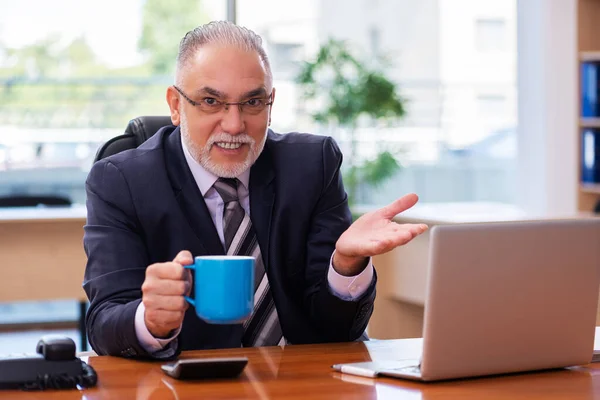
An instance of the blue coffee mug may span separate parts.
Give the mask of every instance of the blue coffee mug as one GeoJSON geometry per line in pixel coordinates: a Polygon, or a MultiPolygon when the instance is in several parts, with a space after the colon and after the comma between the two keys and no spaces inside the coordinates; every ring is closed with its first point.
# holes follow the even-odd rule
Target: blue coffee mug
{"type": "Polygon", "coordinates": [[[193,299],[186,296],[185,299],[194,307],[199,318],[211,324],[234,324],[241,323],[251,316],[254,303],[254,258],[249,256],[199,256],[195,258],[195,263],[184,267],[194,271],[195,290],[193,299]]]}

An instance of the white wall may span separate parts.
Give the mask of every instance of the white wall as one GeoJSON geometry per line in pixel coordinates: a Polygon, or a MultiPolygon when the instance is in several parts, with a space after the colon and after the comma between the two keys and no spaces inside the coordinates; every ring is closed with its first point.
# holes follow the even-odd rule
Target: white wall
{"type": "Polygon", "coordinates": [[[527,211],[546,214],[570,214],[577,210],[577,137],[576,133],[577,119],[577,71],[576,0],[518,0],[518,74],[519,96],[518,165],[519,177],[518,204],[527,211]]]}

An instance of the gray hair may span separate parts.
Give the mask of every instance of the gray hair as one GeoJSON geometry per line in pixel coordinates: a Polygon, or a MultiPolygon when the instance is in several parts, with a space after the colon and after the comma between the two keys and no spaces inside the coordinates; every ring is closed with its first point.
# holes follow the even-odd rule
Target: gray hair
{"type": "Polygon", "coordinates": [[[256,52],[264,63],[267,74],[271,81],[272,77],[271,69],[268,57],[262,45],[262,38],[250,29],[236,25],[229,21],[214,21],[207,24],[199,26],[186,34],[182,39],[180,43],[177,59],[177,71],[179,72],[195,54],[197,50],[203,46],[211,44],[234,46],[243,50],[256,52]]]}

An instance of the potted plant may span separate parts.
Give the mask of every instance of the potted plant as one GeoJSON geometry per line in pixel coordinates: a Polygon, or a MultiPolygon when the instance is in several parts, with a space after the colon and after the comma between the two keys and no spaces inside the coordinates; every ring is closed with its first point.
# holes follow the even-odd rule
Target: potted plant
{"type": "Polygon", "coordinates": [[[314,60],[304,62],[296,79],[302,91],[303,98],[317,104],[316,111],[310,114],[317,123],[333,123],[345,130],[349,136],[349,153],[345,154],[344,181],[349,197],[350,204],[354,204],[359,185],[377,186],[393,175],[400,167],[393,150],[379,150],[373,159],[359,161],[357,155],[357,142],[356,131],[360,120],[367,119],[373,124],[373,136],[377,134],[375,124],[383,122],[393,122],[405,116],[405,100],[399,96],[396,84],[386,77],[380,69],[369,65],[354,55],[346,42],[335,39],[331,39],[321,46],[314,60]]]}

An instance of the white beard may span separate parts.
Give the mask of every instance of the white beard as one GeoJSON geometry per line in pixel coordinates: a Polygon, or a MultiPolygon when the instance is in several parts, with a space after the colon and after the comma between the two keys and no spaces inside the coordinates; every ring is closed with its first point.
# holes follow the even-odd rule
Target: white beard
{"type": "Polygon", "coordinates": [[[267,135],[265,134],[260,142],[256,142],[252,137],[245,133],[235,135],[231,135],[225,132],[212,135],[203,147],[196,144],[190,137],[185,113],[180,112],[180,131],[185,144],[193,158],[206,170],[218,177],[227,178],[235,178],[239,176],[253,165],[260,155],[264,147],[267,135]],[[236,164],[222,165],[217,163],[211,159],[210,152],[212,147],[217,142],[224,142],[245,143],[249,146],[249,150],[245,160],[236,164]]]}

